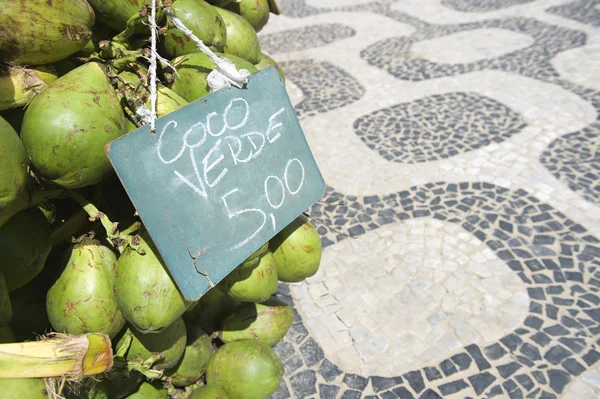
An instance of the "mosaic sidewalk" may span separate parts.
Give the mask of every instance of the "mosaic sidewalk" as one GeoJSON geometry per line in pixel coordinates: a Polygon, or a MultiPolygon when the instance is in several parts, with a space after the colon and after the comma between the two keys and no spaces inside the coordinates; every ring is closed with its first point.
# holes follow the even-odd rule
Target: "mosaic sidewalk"
{"type": "Polygon", "coordinates": [[[360,0],[279,0],[284,15],[272,18],[260,37],[263,51],[277,59],[286,70],[287,87],[328,187],[323,200],[308,210],[320,232],[325,249],[320,272],[303,283],[281,285],[277,296],[295,306],[296,320],[286,338],[275,347],[285,365],[285,378],[273,398],[405,399],[410,398],[600,398],[600,0],[390,0],[377,2],[360,0]]]}

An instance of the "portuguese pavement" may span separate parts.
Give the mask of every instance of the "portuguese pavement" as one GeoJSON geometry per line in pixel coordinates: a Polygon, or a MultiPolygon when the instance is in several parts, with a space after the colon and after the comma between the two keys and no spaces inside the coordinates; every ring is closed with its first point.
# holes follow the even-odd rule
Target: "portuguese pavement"
{"type": "Polygon", "coordinates": [[[320,271],[303,283],[281,284],[278,297],[295,305],[296,320],[286,338],[276,346],[286,368],[283,383],[272,398],[511,398],[600,398],[600,0],[327,0],[279,0],[283,15],[273,16],[260,36],[262,49],[281,63],[286,74],[288,91],[328,187],[323,199],[309,210],[325,247],[320,271]]]}

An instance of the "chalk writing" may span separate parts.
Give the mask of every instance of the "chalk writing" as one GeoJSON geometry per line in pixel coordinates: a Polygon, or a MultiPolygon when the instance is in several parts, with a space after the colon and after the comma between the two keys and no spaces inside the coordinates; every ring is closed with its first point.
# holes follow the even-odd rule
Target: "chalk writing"
{"type": "MultiPolygon", "coordinates": [[[[177,134],[178,123],[173,120],[165,124],[159,135],[156,146],[156,152],[160,161],[166,165],[175,164],[188,151],[190,162],[183,164],[179,163],[173,170],[173,175],[204,200],[210,200],[215,188],[222,183],[232,168],[239,167],[259,157],[267,145],[273,145],[282,135],[283,123],[277,119],[284,111],[283,106],[267,118],[263,132],[254,130],[246,132],[244,129],[251,115],[251,108],[247,101],[242,98],[232,98],[221,114],[213,111],[206,115],[204,121],[199,121],[191,125],[179,138],[177,134]],[[163,146],[166,140],[170,142],[180,140],[179,148],[176,155],[164,154],[163,146]],[[208,137],[218,138],[214,141],[209,140],[208,137]]],[[[220,196],[226,214],[229,219],[242,217],[256,226],[252,233],[230,248],[232,250],[240,248],[252,240],[266,226],[267,214],[262,208],[269,207],[277,211],[284,203],[287,195],[296,195],[304,185],[305,171],[302,163],[297,157],[288,160],[282,171],[281,176],[267,175],[263,182],[265,204],[257,207],[234,210],[230,207],[234,194],[241,196],[240,188],[233,188],[220,196]],[[290,174],[294,175],[295,186],[290,188],[290,174]]],[[[269,213],[273,230],[277,228],[276,217],[273,213],[269,213]]]]}

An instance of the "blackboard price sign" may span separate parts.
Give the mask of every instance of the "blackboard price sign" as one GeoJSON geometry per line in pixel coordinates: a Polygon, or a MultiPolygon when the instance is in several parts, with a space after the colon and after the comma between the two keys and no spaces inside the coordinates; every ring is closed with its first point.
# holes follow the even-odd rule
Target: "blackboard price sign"
{"type": "Polygon", "coordinates": [[[154,135],[147,125],[112,142],[107,147],[107,154],[177,285],[188,300],[195,300],[220,281],[239,264],[320,198],[324,194],[325,184],[310,150],[284,86],[275,68],[271,67],[251,76],[245,88],[240,89],[233,87],[217,91],[157,120],[154,135]]]}

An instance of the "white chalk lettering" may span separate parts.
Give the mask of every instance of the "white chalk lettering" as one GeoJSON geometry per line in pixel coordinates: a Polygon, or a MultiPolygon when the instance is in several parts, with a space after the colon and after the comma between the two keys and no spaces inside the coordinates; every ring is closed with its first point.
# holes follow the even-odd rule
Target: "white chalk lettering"
{"type": "Polygon", "coordinates": [[[262,151],[265,145],[266,141],[266,140],[263,134],[259,132],[250,132],[240,136],[243,137],[247,137],[250,142],[254,148],[255,151],[252,155],[252,159],[255,159],[262,151]],[[253,137],[258,137],[261,139],[261,143],[258,147],[252,138],[253,137]]]}
{"type": "Polygon", "coordinates": [[[223,140],[219,139],[213,146],[206,155],[203,160],[204,172],[204,179],[209,187],[213,187],[218,184],[228,171],[228,168],[224,167],[217,177],[211,182],[209,182],[208,177],[208,173],[220,163],[225,157],[220,153],[219,146],[223,140]],[[209,165],[207,165],[209,159],[213,153],[221,154],[209,165]]]}
{"type": "Polygon", "coordinates": [[[304,182],[305,176],[305,170],[303,165],[301,161],[296,158],[295,158],[288,160],[288,161],[285,168],[284,175],[284,179],[287,190],[289,191],[291,195],[294,195],[298,193],[302,187],[304,182]],[[296,190],[291,190],[289,184],[289,169],[293,161],[297,162],[301,169],[301,175],[300,182],[296,190]]]}
{"type": "Polygon", "coordinates": [[[250,152],[248,156],[244,159],[239,158],[240,153],[242,149],[242,144],[241,140],[237,137],[233,136],[227,136],[223,139],[228,140],[232,140],[237,143],[237,150],[234,154],[233,146],[232,148],[231,142],[227,142],[228,145],[235,165],[239,163],[245,163],[249,161],[251,159],[252,155],[252,150],[250,150],[250,152]]]}
{"type": "Polygon", "coordinates": [[[281,124],[283,123],[279,122],[273,125],[273,119],[274,119],[285,110],[284,109],[283,107],[269,117],[269,124],[268,126],[265,134],[268,140],[271,144],[278,139],[281,135],[281,134],[278,130],[276,133],[273,137],[271,137],[271,133],[277,128],[283,125],[281,124]]]}
{"type": "Polygon", "coordinates": [[[207,115],[206,120],[206,124],[208,131],[210,135],[216,137],[220,136],[226,131],[227,127],[228,126],[224,123],[223,122],[223,127],[221,129],[218,133],[213,133],[212,131],[210,119],[213,117],[219,115],[215,112],[212,112],[207,115]]]}
{"type": "Polygon", "coordinates": [[[245,245],[257,235],[263,228],[266,222],[267,218],[265,212],[259,209],[255,208],[251,208],[243,209],[236,211],[232,211],[227,203],[227,199],[230,195],[239,191],[240,189],[236,188],[232,190],[221,196],[221,199],[224,205],[228,218],[231,219],[240,215],[248,213],[257,213],[262,216],[262,221],[259,227],[249,236],[237,244],[231,247],[230,250],[234,250],[239,248],[245,245]]]}
{"type": "Polygon", "coordinates": [[[268,176],[265,180],[264,184],[264,188],[266,196],[266,198],[270,206],[274,209],[278,209],[282,206],[285,199],[285,188],[281,179],[276,176],[268,176]],[[277,204],[273,204],[270,197],[269,193],[268,186],[270,179],[272,179],[276,180],[279,185],[281,189],[281,201],[277,204]]]}
{"type": "Polygon", "coordinates": [[[242,98],[234,98],[228,104],[224,111],[223,117],[223,121],[226,127],[230,130],[236,130],[244,126],[248,120],[249,116],[249,106],[247,102],[242,98]],[[231,110],[234,103],[242,102],[245,108],[244,112],[244,116],[241,121],[236,125],[232,126],[229,122],[229,113],[231,110]]]}
{"type": "Polygon", "coordinates": [[[173,125],[173,129],[177,127],[177,121],[169,121],[163,128],[158,138],[157,148],[156,146],[158,156],[161,161],[165,164],[170,164],[174,162],[180,158],[185,150],[185,143],[181,148],[179,152],[175,157],[168,161],[163,157],[161,152],[163,137],[167,130],[170,125],[173,125]]]}

